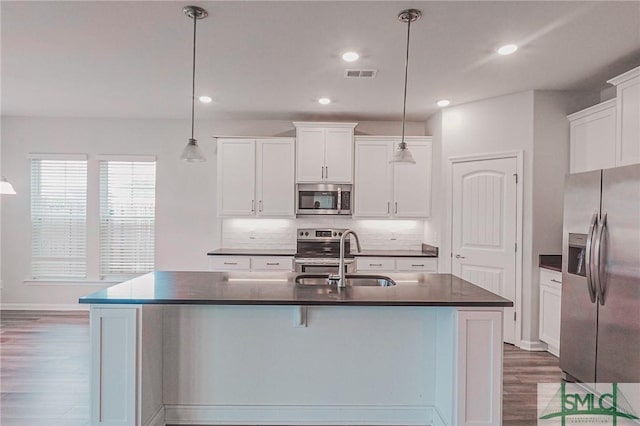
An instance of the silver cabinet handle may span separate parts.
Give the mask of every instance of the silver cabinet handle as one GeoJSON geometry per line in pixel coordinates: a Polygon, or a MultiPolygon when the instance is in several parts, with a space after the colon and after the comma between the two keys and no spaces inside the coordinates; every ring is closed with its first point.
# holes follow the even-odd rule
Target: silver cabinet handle
{"type": "Polygon", "coordinates": [[[236,265],[239,263],[235,262],[224,262],[224,265],[236,265]]]}
{"type": "Polygon", "coordinates": [[[563,283],[562,282],[555,279],[552,279],[549,281],[554,282],[559,284],[563,283]]]}
{"type": "Polygon", "coordinates": [[[399,213],[398,212],[398,203],[396,200],[395,205],[395,214],[399,213]]]}
{"type": "Polygon", "coordinates": [[[607,214],[605,212],[600,221],[599,227],[596,233],[597,236],[594,244],[595,260],[594,264],[595,270],[595,284],[600,305],[605,305],[604,294],[604,266],[605,262],[602,262],[602,242],[607,220],[607,214]]]}
{"type": "Polygon", "coordinates": [[[424,264],[413,264],[410,266],[415,267],[424,267],[424,264]]]}
{"type": "Polygon", "coordinates": [[[251,212],[255,212],[255,200],[252,200],[251,203],[251,212]]]}
{"type": "Polygon", "coordinates": [[[324,179],[324,166],[321,166],[321,178],[324,179]]]}
{"type": "Polygon", "coordinates": [[[458,259],[465,259],[465,257],[460,255],[461,254],[456,254],[455,258],[458,259]]]}
{"type": "Polygon", "coordinates": [[[262,210],[262,200],[260,200],[259,203],[259,212],[262,212],[263,208],[262,210]]]}
{"type": "Polygon", "coordinates": [[[387,202],[387,212],[389,215],[390,211],[390,202],[387,202]]]}
{"type": "Polygon", "coordinates": [[[275,266],[280,265],[280,262],[267,262],[266,265],[269,266],[275,266]]]}
{"type": "Polygon", "coordinates": [[[369,266],[371,267],[376,266],[380,267],[383,265],[379,263],[373,264],[375,263],[370,263],[369,266]]]}
{"type": "Polygon", "coordinates": [[[593,251],[593,239],[598,226],[598,214],[594,213],[591,220],[586,243],[586,251],[585,255],[586,265],[586,273],[587,285],[591,302],[596,304],[596,294],[595,283],[593,277],[592,271],[593,267],[592,257],[593,251]]]}
{"type": "Polygon", "coordinates": [[[328,179],[328,166],[325,166],[325,178],[328,179]]]}

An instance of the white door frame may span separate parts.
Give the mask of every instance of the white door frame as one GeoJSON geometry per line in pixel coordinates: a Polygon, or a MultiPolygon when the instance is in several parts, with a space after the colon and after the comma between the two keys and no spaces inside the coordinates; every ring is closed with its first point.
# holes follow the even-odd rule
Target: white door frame
{"type": "Polygon", "coordinates": [[[445,189],[446,198],[445,203],[448,210],[445,216],[445,240],[449,246],[449,254],[448,264],[450,273],[452,269],[451,261],[453,244],[452,239],[453,234],[452,229],[453,201],[453,165],[457,163],[508,158],[516,158],[516,171],[518,178],[516,189],[516,241],[518,249],[516,255],[515,276],[516,274],[516,286],[514,306],[516,314],[514,344],[519,347],[521,346],[522,334],[522,299],[523,243],[522,239],[523,233],[523,200],[524,176],[523,172],[524,168],[524,153],[522,149],[517,151],[505,151],[493,153],[449,157],[449,170],[446,176],[445,189]]]}

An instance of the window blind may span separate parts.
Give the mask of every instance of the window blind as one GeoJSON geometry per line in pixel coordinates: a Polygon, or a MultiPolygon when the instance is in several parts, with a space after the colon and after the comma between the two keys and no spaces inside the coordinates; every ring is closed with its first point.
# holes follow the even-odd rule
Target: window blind
{"type": "Polygon", "coordinates": [[[34,279],[56,279],[71,278],[78,279],[86,277],[86,219],[87,197],[87,160],[43,159],[31,158],[31,232],[32,245],[31,274],[34,279]]]}
{"type": "Polygon", "coordinates": [[[100,161],[100,271],[101,279],[129,278],[136,275],[152,271],[154,267],[155,239],[155,161],[100,161]]]}

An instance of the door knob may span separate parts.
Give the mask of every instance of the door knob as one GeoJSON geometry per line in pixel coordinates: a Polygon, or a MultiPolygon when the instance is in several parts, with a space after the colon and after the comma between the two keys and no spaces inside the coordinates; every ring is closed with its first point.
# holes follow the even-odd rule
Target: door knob
{"type": "Polygon", "coordinates": [[[458,259],[465,259],[465,257],[460,255],[461,254],[456,254],[455,258],[458,259]]]}

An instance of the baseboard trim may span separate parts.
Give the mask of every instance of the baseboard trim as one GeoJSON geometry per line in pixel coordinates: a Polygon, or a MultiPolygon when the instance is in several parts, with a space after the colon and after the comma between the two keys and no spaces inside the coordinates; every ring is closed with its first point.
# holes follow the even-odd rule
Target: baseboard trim
{"type": "Polygon", "coordinates": [[[165,410],[164,406],[160,406],[153,416],[152,417],[145,425],[146,426],[164,426],[166,425],[165,420],[165,410]]]}
{"type": "Polygon", "coordinates": [[[0,305],[0,310],[22,310],[45,311],[89,311],[89,304],[33,304],[11,303],[4,303],[0,305]]]}
{"type": "Polygon", "coordinates": [[[532,351],[546,351],[547,349],[547,344],[539,340],[535,341],[521,340],[520,343],[520,348],[525,350],[532,351]]]}
{"type": "Polygon", "coordinates": [[[291,405],[265,406],[235,405],[165,405],[165,423],[173,425],[204,424],[211,425],[253,424],[268,425],[369,425],[419,425],[446,426],[435,408],[430,406],[355,406],[346,405],[334,406],[317,406],[291,405]]]}

